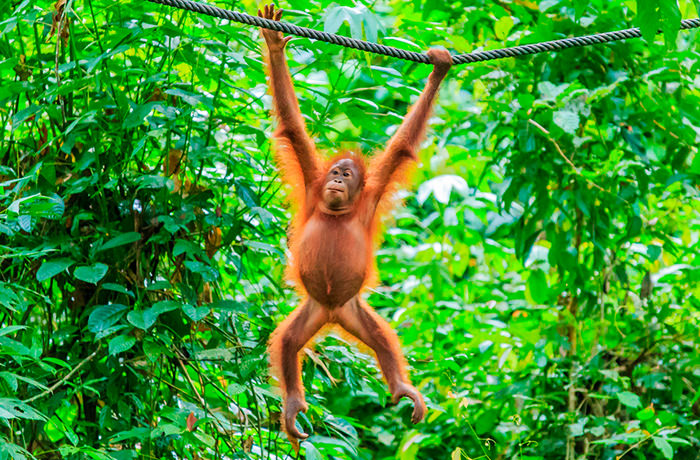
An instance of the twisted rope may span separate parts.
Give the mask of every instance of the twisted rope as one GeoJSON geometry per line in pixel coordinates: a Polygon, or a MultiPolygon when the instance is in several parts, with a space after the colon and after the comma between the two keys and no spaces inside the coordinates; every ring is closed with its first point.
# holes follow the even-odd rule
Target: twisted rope
{"type": "MultiPolygon", "coordinates": [[[[153,3],[165,5],[254,26],[282,32],[288,34],[312,39],[373,53],[421,63],[431,63],[426,53],[419,53],[396,48],[298,26],[286,22],[276,21],[220,8],[215,6],[188,0],[147,0],[153,3]]],[[[640,28],[631,28],[622,30],[556,40],[493,50],[456,55],[452,56],[454,64],[470,63],[521,56],[609,42],[614,41],[641,37],[640,28]]],[[[681,30],[700,28],[700,18],[681,20],[681,30]]]]}

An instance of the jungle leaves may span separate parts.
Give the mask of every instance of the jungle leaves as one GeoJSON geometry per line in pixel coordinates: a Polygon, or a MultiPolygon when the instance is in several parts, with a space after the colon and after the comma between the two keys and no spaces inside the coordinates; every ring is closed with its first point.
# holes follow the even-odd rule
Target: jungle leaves
{"type": "Polygon", "coordinates": [[[667,48],[673,47],[678,34],[681,18],[681,14],[677,0],[637,0],[637,14],[636,21],[640,29],[645,40],[650,44],[654,42],[659,31],[663,32],[664,40],[667,48]]]}
{"type": "MultiPolygon", "coordinates": [[[[58,258],[44,261],[36,273],[36,279],[40,282],[48,280],[61,273],[75,264],[75,261],[67,258],[58,258]]],[[[104,277],[108,270],[108,266],[102,263],[97,263],[92,265],[77,267],[73,272],[73,276],[78,279],[89,283],[96,284],[104,277]]]]}
{"type": "MultiPolygon", "coordinates": [[[[397,327],[416,382],[430,402],[429,423],[411,426],[408,400],[393,406],[374,359],[334,333],[316,345],[304,371],[311,407],[301,422],[317,433],[302,445],[301,458],[549,458],[574,439],[574,453],[590,458],[641,457],[651,460],[697,456],[700,252],[697,137],[700,132],[700,65],[693,31],[675,35],[679,17],[696,17],[697,1],[634,2],[593,0],[412,2],[385,0],[377,3],[304,0],[278,6],[298,8],[298,24],[421,51],[440,44],[457,53],[630,27],[632,19],[648,38],[454,68],[443,86],[411,185],[397,191],[405,205],[394,213],[377,254],[380,280],[366,300],[397,327]],[[665,41],[684,45],[667,52],[654,42],[665,41]]],[[[273,165],[270,108],[257,29],[145,2],[31,0],[1,10],[0,47],[3,90],[0,95],[0,297],[0,413],[0,457],[21,458],[42,452],[73,458],[287,457],[292,449],[279,433],[280,397],[272,391],[265,347],[274,326],[298,305],[299,298],[283,279],[289,209],[273,165]],[[96,349],[99,355],[64,381],[96,349]]],[[[356,148],[370,154],[384,145],[423,85],[431,67],[297,39],[288,49],[300,106],[320,151],[356,148]]]]}
{"type": "Polygon", "coordinates": [[[368,9],[365,5],[359,3],[352,7],[344,6],[333,4],[329,7],[324,17],[324,32],[331,33],[337,33],[343,24],[348,24],[350,28],[350,37],[357,39],[365,39],[371,42],[377,42],[379,32],[384,32],[384,28],[372,11],[368,9]]]}

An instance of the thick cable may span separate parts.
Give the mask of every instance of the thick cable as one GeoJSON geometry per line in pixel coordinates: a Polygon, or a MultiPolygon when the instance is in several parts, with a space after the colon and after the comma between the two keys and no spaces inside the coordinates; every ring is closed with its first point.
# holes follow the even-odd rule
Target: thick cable
{"type": "MultiPolygon", "coordinates": [[[[420,63],[430,63],[428,55],[365,41],[294,25],[286,22],[276,21],[225,9],[199,2],[187,0],[147,0],[151,2],[229,20],[236,22],[278,31],[288,34],[308,38],[368,52],[420,63]]],[[[621,40],[642,37],[639,27],[621,30],[524,45],[500,49],[461,54],[452,56],[454,64],[470,63],[521,56],[604,43],[621,40]]],[[[700,18],[681,20],[680,30],[684,30],[696,28],[700,28],[700,18]]]]}

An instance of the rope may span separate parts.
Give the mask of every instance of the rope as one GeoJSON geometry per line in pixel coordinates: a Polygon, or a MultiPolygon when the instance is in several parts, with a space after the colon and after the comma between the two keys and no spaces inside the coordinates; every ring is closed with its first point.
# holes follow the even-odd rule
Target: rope
{"type": "MultiPolygon", "coordinates": [[[[161,4],[254,26],[282,32],[292,35],[309,38],[368,52],[421,63],[430,63],[428,55],[387,46],[298,26],[284,22],[272,20],[224,9],[203,3],[187,0],[147,0],[153,3],[161,4]]],[[[622,30],[569,38],[499,49],[456,55],[452,56],[454,64],[470,63],[514,57],[610,42],[614,41],[641,37],[640,28],[631,28],[622,30]]],[[[700,28],[700,18],[681,20],[680,30],[700,28]]]]}

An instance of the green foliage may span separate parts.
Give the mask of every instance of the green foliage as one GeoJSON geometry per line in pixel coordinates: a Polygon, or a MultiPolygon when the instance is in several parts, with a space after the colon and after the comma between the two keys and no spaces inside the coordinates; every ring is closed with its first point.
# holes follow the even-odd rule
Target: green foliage
{"type": "Polygon", "coordinates": [[[663,30],[664,39],[668,47],[671,47],[675,42],[679,29],[681,18],[679,7],[677,0],[663,0],[659,1],[651,0],[637,0],[638,16],[638,23],[646,42],[653,43],[659,30],[663,30]]]}
{"type": "MultiPolygon", "coordinates": [[[[381,281],[367,299],[400,332],[415,385],[424,393],[429,410],[426,422],[411,426],[409,400],[393,406],[373,358],[335,332],[305,352],[304,377],[310,411],[298,419],[311,438],[301,444],[300,458],[402,459],[475,458],[541,459],[580,458],[694,459],[700,447],[700,88],[697,31],[676,32],[680,18],[697,17],[697,2],[526,0],[488,2],[386,1],[374,4],[301,0],[284,17],[294,23],[415,50],[441,45],[455,52],[497,48],[640,25],[645,39],[454,68],[445,84],[412,182],[388,225],[377,258],[381,281]]],[[[258,32],[247,27],[144,2],[24,0],[0,12],[0,248],[0,459],[297,458],[279,428],[280,397],[268,379],[266,345],[270,333],[299,301],[282,279],[289,212],[270,149],[271,118],[258,32]]],[[[430,68],[300,39],[290,42],[290,62],[306,123],[322,151],[357,148],[369,153],[382,147],[420,90],[430,68]]],[[[219,6],[253,12],[258,5],[230,3],[219,6]]]]}

